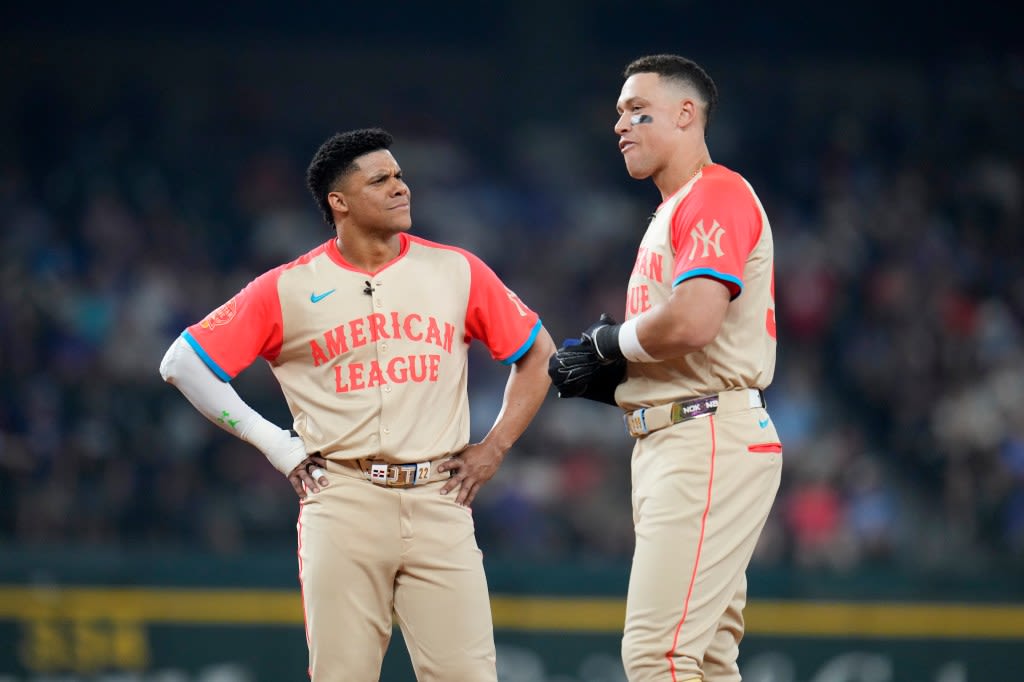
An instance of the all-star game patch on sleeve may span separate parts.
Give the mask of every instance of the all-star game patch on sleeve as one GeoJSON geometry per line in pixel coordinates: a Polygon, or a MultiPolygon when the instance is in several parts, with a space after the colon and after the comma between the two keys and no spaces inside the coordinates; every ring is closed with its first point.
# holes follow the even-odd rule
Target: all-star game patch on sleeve
{"type": "Polygon", "coordinates": [[[542,325],[538,315],[524,304],[514,292],[508,289],[493,270],[474,254],[462,251],[469,262],[471,281],[466,316],[466,331],[469,336],[480,340],[487,346],[493,358],[507,365],[511,365],[524,355],[533,344],[542,325]]]}
{"type": "Polygon", "coordinates": [[[672,287],[692,277],[708,277],[718,280],[728,287],[732,298],[737,298],[742,292],[744,284],[744,266],[749,255],[760,238],[762,229],[761,213],[753,193],[742,179],[734,174],[724,175],[707,173],[708,177],[702,177],[686,199],[679,204],[672,218],[672,242],[674,253],[672,287]]]}
{"type": "Polygon", "coordinates": [[[280,351],[282,340],[282,316],[276,283],[280,272],[280,267],[256,278],[233,297],[199,322],[188,327],[182,334],[186,340],[214,373],[224,381],[230,381],[260,356],[271,362],[280,351]]]}

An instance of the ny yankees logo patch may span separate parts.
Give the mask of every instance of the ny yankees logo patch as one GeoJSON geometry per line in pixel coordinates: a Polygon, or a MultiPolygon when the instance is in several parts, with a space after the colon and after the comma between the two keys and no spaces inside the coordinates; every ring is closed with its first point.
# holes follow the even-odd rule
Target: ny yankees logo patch
{"type": "Polygon", "coordinates": [[[721,238],[725,231],[723,227],[716,221],[713,221],[710,231],[705,231],[704,226],[704,221],[700,220],[691,231],[690,235],[694,242],[689,255],[689,260],[693,260],[697,252],[698,246],[702,246],[701,258],[707,258],[709,254],[709,249],[713,249],[716,257],[721,258],[723,253],[720,243],[721,238]]]}

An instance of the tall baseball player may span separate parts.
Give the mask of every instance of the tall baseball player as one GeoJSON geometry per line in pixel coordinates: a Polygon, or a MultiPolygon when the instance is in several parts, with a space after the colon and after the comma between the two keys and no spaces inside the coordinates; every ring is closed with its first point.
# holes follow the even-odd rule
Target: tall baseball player
{"type": "Polygon", "coordinates": [[[703,680],[729,682],[740,679],[737,660],[746,596],[746,569],[780,484],[782,447],[765,407],[763,392],[773,378],[776,351],[772,235],[767,217],[751,186],[736,172],[712,162],[705,140],[706,126],[718,98],[713,80],[696,63],[673,54],[641,57],[626,68],[615,129],[628,172],[635,179],[652,178],[663,198],[642,239],[628,286],[625,322],[618,325],[606,315],[584,332],[578,342],[563,345],[548,367],[561,397],[582,397],[616,403],[625,410],[626,428],[636,439],[632,457],[633,508],[636,542],[628,592],[622,656],[630,682],[703,680]]]}
{"type": "Polygon", "coordinates": [[[419,681],[496,681],[495,653],[488,590],[469,505],[536,413],[550,384],[545,367],[556,348],[538,318],[481,260],[466,251],[411,236],[410,192],[390,148],[393,138],[381,129],[365,129],[332,136],[319,148],[308,170],[308,185],[336,237],[289,263],[262,274],[204,320],[189,327],[168,350],[160,370],[208,419],[257,447],[288,478],[301,499],[298,526],[298,559],[309,651],[309,675],[316,682],[377,680],[392,628],[392,614],[396,614],[419,681]],[[502,409],[483,441],[469,445],[470,421],[467,392],[467,349],[472,338],[482,340],[494,358],[511,366],[502,409]],[[270,362],[294,418],[292,433],[267,421],[244,403],[228,382],[259,356],[270,362]]]}

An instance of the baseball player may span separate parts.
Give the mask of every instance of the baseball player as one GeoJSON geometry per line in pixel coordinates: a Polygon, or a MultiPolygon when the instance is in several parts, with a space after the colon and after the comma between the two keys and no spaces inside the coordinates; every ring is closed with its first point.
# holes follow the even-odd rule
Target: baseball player
{"type": "Polygon", "coordinates": [[[746,569],[780,484],[782,445],[765,407],[763,391],[772,381],[777,350],[773,293],[773,243],[768,219],[753,189],[738,173],[711,161],[704,134],[718,97],[714,83],[698,64],[673,54],[641,57],[626,68],[615,129],[628,172],[634,179],[652,179],[663,197],[642,238],[627,290],[625,322],[619,325],[605,315],[575,342],[563,345],[548,367],[561,396],[613,401],[625,410],[626,429],[636,440],[632,455],[633,511],[636,541],[628,591],[622,656],[630,682],[700,680],[730,682],[740,679],[737,660],[746,596],[746,569]]]}
{"type": "Polygon", "coordinates": [[[481,260],[466,251],[411,236],[410,191],[390,150],[392,136],[378,128],[335,134],[320,147],[308,170],[308,186],[336,236],[291,262],[264,273],[203,320],[189,327],[169,348],[160,370],[210,420],[258,448],[290,481],[301,500],[298,526],[298,559],[309,651],[309,675],[316,682],[377,680],[396,614],[419,681],[472,682],[496,680],[493,628],[481,552],[476,543],[470,504],[538,410],[549,385],[546,367],[555,347],[537,316],[481,260]],[[501,410],[486,438],[471,445],[467,389],[467,349],[472,338],[482,340],[494,358],[512,367],[501,410]],[[269,362],[293,416],[293,431],[282,429],[254,412],[227,383],[259,356],[269,362]]]}

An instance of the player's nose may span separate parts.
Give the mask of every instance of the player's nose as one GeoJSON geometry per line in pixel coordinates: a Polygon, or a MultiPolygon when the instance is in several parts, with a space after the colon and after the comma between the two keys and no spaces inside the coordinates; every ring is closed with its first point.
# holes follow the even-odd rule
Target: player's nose
{"type": "Polygon", "coordinates": [[[623,112],[618,118],[614,126],[614,131],[616,135],[621,135],[627,132],[631,129],[630,117],[627,112],[623,112]]]}

